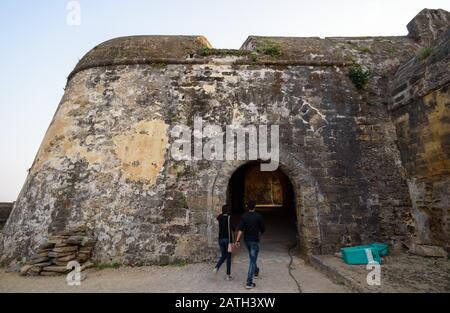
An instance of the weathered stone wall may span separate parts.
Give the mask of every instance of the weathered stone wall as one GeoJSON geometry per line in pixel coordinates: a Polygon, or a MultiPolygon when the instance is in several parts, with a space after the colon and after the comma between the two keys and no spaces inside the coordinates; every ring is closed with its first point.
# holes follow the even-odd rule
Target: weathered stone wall
{"type": "Polygon", "coordinates": [[[408,32],[408,37],[414,40],[424,47],[430,46],[434,45],[436,40],[445,35],[448,30],[450,22],[450,13],[444,10],[440,9],[424,9],[418,13],[416,17],[407,25],[408,32]]]}
{"type": "Polygon", "coordinates": [[[223,166],[221,161],[174,162],[168,155],[169,138],[167,132],[170,126],[181,123],[192,126],[194,116],[201,116],[207,122],[221,125],[238,124],[279,124],[281,133],[281,163],[296,186],[300,225],[305,247],[315,252],[333,252],[342,245],[405,235],[405,230],[395,222],[408,212],[407,186],[399,173],[394,146],[395,133],[386,113],[380,104],[369,105],[363,100],[347,77],[345,69],[337,67],[281,66],[269,68],[265,66],[224,64],[174,65],[140,65],[93,68],[77,73],[68,84],[66,92],[31,170],[27,183],[6,230],[5,252],[31,251],[46,235],[49,228],[63,229],[67,224],[84,222],[93,229],[98,239],[95,256],[101,260],[116,257],[126,261],[167,262],[179,258],[205,258],[207,244],[214,242],[213,216],[224,201],[225,186],[219,187],[212,196],[211,186],[223,166]],[[208,195],[217,202],[208,203],[208,195]]]}
{"type": "Polygon", "coordinates": [[[415,243],[444,246],[449,251],[450,233],[450,98],[449,93],[450,71],[450,29],[442,40],[438,40],[432,48],[432,53],[425,58],[420,56],[413,58],[399,69],[393,81],[393,102],[391,108],[392,114],[395,120],[402,162],[408,174],[408,183],[417,230],[413,239],[415,243]]]}
{"type": "Polygon", "coordinates": [[[97,239],[93,258],[102,261],[114,259],[128,264],[174,262],[181,259],[196,261],[210,258],[216,238],[215,216],[225,202],[227,187],[231,174],[246,161],[174,161],[169,152],[174,139],[168,135],[175,124],[193,125],[194,117],[199,116],[207,123],[221,125],[280,124],[280,168],[290,179],[294,189],[301,249],[306,253],[333,253],[343,246],[376,240],[393,242],[407,238],[415,231],[407,182],[396,143],[397,135],[387,109],[389,79],[399,66],[417,54],[420,45],[406,37],[319,38],[249,37],[241,50],[213,50],[203,37],[148,37],[114,39],[95,48],[77,65],[68,82],[65,93],[42,144],[1,239],[2,260],[28,258],[52,230],[85,223],[97,239]],[[371,75],[366,90],[357,90],[348,76],[348,67],[356,63],[370,69],[371,75]],[[265,54],[260,45],[269,41],[281,49],[276,55],[265,54]],[[164,46],[173,49],[164,56],[164,46]],[[144,45],[145,53],[139,51],[144,45]]]}

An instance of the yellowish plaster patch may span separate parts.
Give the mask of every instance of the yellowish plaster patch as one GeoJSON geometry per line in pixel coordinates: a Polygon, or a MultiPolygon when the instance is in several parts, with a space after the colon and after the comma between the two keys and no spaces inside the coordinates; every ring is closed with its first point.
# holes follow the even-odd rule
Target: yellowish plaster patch
{"type": "Polygon", "coordinates": [[[445,153],[443,138],[450,136],[450,125],[442,121],[450,116],[450,111],[448,108],[448,93],[439,90],[429,94],[424,97],[424,103],[429,106],[435,104],[434,110],[428,115],[428,125],[422,130],[420,138],[423,138],[424,144],[424,151],[421,156],[427,163],[430,171],[435,175],[440,172],[444,171],[450,167],[450,162],[445,153]]]}
{"type": "Polygon", "coordinates": [[[166,149],[168,141],[167,133],[168,125],[161,120],[153,120],[149,121],[142,121],[136,124],[128,131],[113,138],[116,154],[120,160],[122,172],[127,179],[144,182],[149,186],[154,184],[157,176],[164,164],[166,149]]]}
{"type": "Polygon", "coordinates": [[[73,141],[64,140],[63,145],[62,143],[63,150],[65,155],[72,159],[85,159],[90,163],[99,163],[103,161],[104,157],[104,155],[100,153],[97,153],[93,151],[88,151],[88,150],[85,146],[81,146],[80,141],[81,140],[77,139],[73,141]]]}
{"type": "MultiPolygon", "coordinates": [[[[71,101],[62,103],[55,116],[48,130],[41,145],[34,163],[32,167],[32,172],[38,171],[46,164],[53,168],[58,168],[60,164],[59,160],[62,158],[68,158],[74,160],[85,158],[89,163],[101,163],[104,159],[104,154],[97,152],[88,150],[87,147],[81,145],[80,139],[73,139],[73,134],[76,134],[78,129],[75,122],[74,112],[83,115],[88,103],[81,101],[73,102],[71,101]]],[[[90,144],[94,139],[90,137],[90,144]]]]}
{"type": "Polygon", "coordinates": [[[73,124],[73,119],[68,113],[80,107],[70,102],[62,103],[46,133],[35,160],[32,169],[33,172],[40,170],[45,162],[51,161],[60,154],[59,148],[61,141],[64,141],[69,132],[72,128],[73,124]]]}

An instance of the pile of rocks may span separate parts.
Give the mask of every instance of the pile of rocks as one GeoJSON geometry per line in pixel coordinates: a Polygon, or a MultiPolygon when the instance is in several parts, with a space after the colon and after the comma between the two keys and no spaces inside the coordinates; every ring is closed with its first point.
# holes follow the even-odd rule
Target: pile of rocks
{"type": "Polygon", "coordinates": [[[63,231],[50,235],[47,241],[40,246],[38,250],[28,263],[20,269],[21,275],[26,275],[35,276],[39,275],[46,276],[54,276],[64,274],[72,270],[67,268],[67,264],[73,260],[79,263],[82,271],[93,265],[89,260],[91,256],[95,241],[91,236],[87,235],[87,229],[83,226],[78,226],[69,228],[63,231]]]}

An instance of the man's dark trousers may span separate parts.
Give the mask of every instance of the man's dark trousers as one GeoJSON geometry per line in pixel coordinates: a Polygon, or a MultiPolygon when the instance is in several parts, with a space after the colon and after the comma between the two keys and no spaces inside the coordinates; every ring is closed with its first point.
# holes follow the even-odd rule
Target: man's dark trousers
{"type": "Polygon", "coordinates": [[[245,241],[246,246],[249,252],[249,257],[250,261],[249,264],[249,268],[247,280],[247,285],[250,286],[252,285],[254,275],[258,275],[259,273],[259,269],[257,265],[257,259],[259,251],[259,242],[257,241],[245,241]]]}

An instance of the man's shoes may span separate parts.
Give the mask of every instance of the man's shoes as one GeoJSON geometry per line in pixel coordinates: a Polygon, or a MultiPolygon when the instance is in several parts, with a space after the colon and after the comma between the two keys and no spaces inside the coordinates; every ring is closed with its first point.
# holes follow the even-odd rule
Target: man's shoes
{"type": "Polygon", "coordinates": [[[231,275],[227,275],[226,278],[227,281],[229,281],[233,280],[233,277],[231,275]]]}
{"type": "Polygon", "coordinates": [[[257,286],[255,285],[257,284],[253,283],[250,285],[246,285],[245,288],[248,289],[253,289],[253,288],[257,286]]]}
{"type": "Polygon", "coordinates": [[[255,274],[253,278],[256,279],[260,279],[261,277],[260,278],[259,274],[255,274]]]}
{"type": "Polygon", "coordinates": [[[213,269],[213,274],[217,274],[219,269],[216,267],[213,269]]]}

